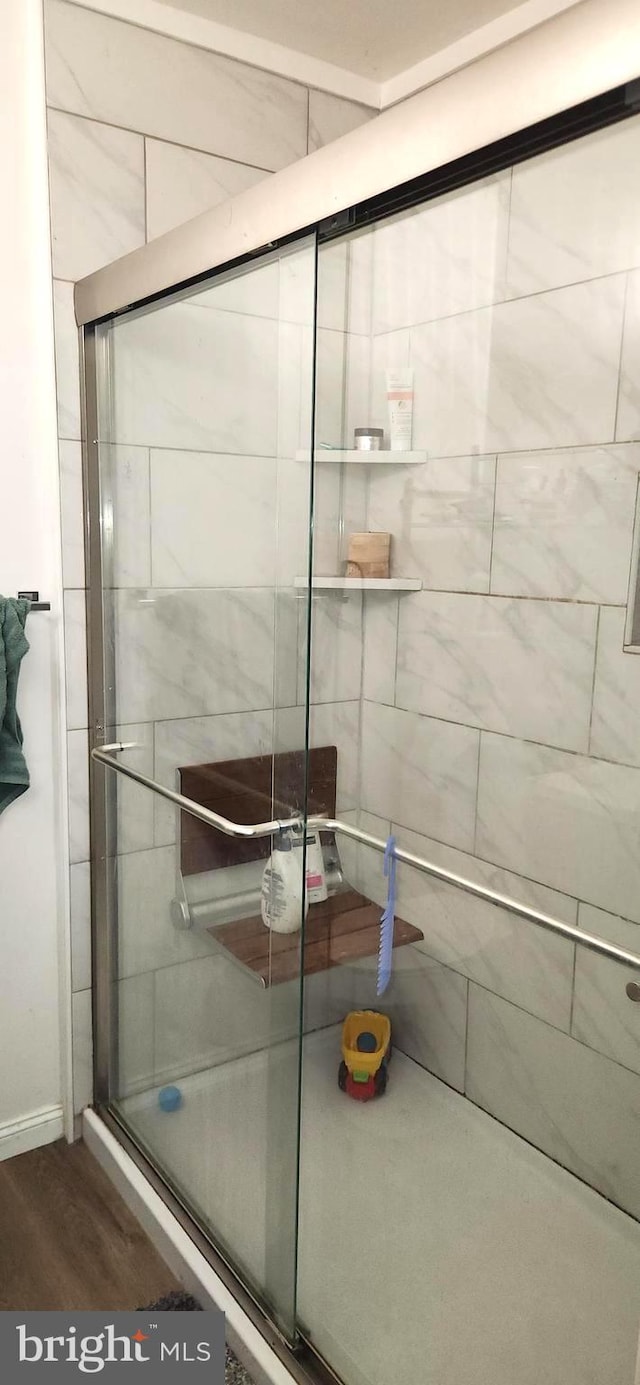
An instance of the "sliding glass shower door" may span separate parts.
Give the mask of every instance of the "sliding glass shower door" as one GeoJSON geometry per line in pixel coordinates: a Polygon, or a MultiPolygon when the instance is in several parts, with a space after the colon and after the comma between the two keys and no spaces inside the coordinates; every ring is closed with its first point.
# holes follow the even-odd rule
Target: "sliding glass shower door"
{"type": "Polygon", "coordinates": [[[99,1103],[130,1135],[297,1353],[299,1370],[322,1363],[347,1385],[633,1385],[640,1302],[640,961],[638,580],[640,443],[640,199],[627,171],[640,154],[640,115],[594,130],[595,111],[579,139],[571,112],[554,148],[548,126],[532,132],[510,165],[503,144],[479,156],[477,182],[459,166],[424,189],[393,189],[375,221],[367,204],[285,250],[87,330],[94,746],[105,745],[92,788],[99,1103]],[[378,948],[391,837],[397,866],[389,985],[379,987],[378,948]],[[282,928],[265,928],[260,904],[266,864],[280,850],[282,928]],[[316,829],[324,849],[307,918],[302,905],[316,829]]]}
{"type": "Polygon", "coordinates": [[[297,916],[288,935],[268,931],[260,916],[260,886],[273,838],[233,839],[160,796],[158,785],[241,825],[287,818],[305,822],[310,458],[314,355],[315,239],[309,238],[288,251],[96,328],[86,344],[96,359],[94,472],[90,499],[101,534],[100,554],[93,553],[93,637],[102,632],[103,659],[93,660],[94,745],[118,743],[117,763],[143,777],[136,782],[94,763],[93,789],[98,991],[98,1098],[110,1107],[286,1335],[294,1330],[299,1107],[300,958],[304,833],[299,832],[288,884],[297,916]]]}

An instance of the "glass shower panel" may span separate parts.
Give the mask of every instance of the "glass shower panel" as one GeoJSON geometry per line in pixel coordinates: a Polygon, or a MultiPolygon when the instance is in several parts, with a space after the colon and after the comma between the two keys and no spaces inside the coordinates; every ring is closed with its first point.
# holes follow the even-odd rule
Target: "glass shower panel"
{"type": "MultiPolygon", "coordinates": [[[[338,815],[384,841],[389,834],[415,855],[632,951],[640,949],[640,771],[636,656],[622,653],[638,473],[640,194],[629,173],[640,155],[640,121],[637,116],[319,248],[310,743],[336,745],[338,815]],[[412,395],[411,437],[393,451],[388,393],[412,395]],[[355,428],[383,429],[381,451],[356,451],[355,428]],[[390,535],[390,566],[385,572],[383,535],[390,535]]],[[[342,874],[336,965],[306,982],[303,1075],[298,1305],[302,1333],[349,1385],[431,1380],[453,1385],[589,1385],[633,1385],[640,1315],[640,1187],[636,1146],[640,1112],[640,1012],[632,969],[405,865],[399,865],[391,985],[379,996],[368,906],[385,902],[381,854],[338,837],[342,874]],[[342,1090],[340,1022],[348,1011],[371,1008],[390,1018],[393,1047],[385,1095],[363,1103],[342,1090]]]]}
{"type": "MultiPolygon", "coordinates": [[[[305,816],[308,583],[310,516],[310,431],[313,401],[315,240],[308,239],[241,272],[206,282],[195,291],[118,318],[106,329],[100,390],[100,479],[103,525],[103,610],[107,632],[107,740],[124,743],[121,762],[233,821],[251,823],[305,816]]],[[[235,840],[176,808],[152,790],[106,771],[113,840],[109,925],[112,935],[111,1104],[287,1336],[294,1333],[301,981],[299,930],[287,937],[269,932],[260,918],[260,888],[273,839],[235,840]]],[[[302,897],[303,849],[297,849],[293,892],[302,897]]]]}

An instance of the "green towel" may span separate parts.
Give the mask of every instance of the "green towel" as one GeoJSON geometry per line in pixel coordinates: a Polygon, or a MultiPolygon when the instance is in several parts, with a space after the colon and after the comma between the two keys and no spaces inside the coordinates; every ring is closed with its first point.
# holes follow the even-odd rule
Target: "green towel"
{"type": "Polygon", "coordinates": [[[29,649],[29,644],[23,631],[31,603],[27,600],[0,597],[0,813],[28,789],[30,781],[28,769],[22,748],[23,737],[16,704],[18,678],[22,659],[29,649]]]}

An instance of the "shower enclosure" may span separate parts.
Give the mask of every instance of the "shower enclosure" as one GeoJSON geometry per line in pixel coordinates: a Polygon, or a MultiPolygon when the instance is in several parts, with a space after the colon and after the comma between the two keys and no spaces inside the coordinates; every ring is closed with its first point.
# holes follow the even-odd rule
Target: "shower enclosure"
{"type": "Polygon", "coordinates": [[[633,1385],[640,1319],[640,702],[634,626],[637,557],[633,546],[640,456],[640,121],[631,85],[315,224],[272,236],[263,252],[98,314],[84,328],[91,607],[93,900],[96,992],[96,1101],[107,1122],[163,1180],[262,1321],[272,1324],[300,1379],[337,1377],[347,1384],[633,1385]],[[327,889],[291,934],[267,930],[259,914],[262,876],[270,851],[292,841],[301,899],[309,834],[320,828],[327,889]],[[355,1009],[379,1009],[391,1019],[393,1050],[384,1097],[356,1102],[338,1086],[341,1021],[355,1009]],[[394,834],[398,889],[391,984],[377,996],[378,923],[386,895],[382,850],[394,834]],[[412,450],[389,450],[386,371],[413,371],[412,450]],[[389,577],[346,576],[349,536],[370,531],[392,534],[389,577]],[[355,450],[354,428],[386,428],[381,452],[355,450]]]}

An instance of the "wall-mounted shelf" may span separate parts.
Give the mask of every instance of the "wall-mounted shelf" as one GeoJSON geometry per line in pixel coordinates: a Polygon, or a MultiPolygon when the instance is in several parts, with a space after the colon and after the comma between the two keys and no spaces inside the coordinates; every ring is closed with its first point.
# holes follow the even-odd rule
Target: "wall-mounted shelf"
{"type": "MultiPolygon", "coordinates": [[[[351,889],[329,898],[326,902],[311,905],[305,926],[304,941],[304,972],[306,976],[341,965],[348,965],[366,957],[376,956],[379,944],[381,908],[351,889]]],[[[266,987],[298,978],[301,970],[300,947],[301,933],[279,934],[266,929],[259,915],[245,919],[209,928],[208,932],[266,987]]],[[[419,929],[396,916],[393,937],[394,948],[422,941],[424,936],[419,929]]]]}
{"type": "MultiPolygon", "coordinates": [[[[412,465],[424,463],[428,458],[427,451],[399,451],[383,450],[371,451],[360,449],[316,449],[315,456],[316,461],[326,461],[336,463],[343,463],[365,465],[412,465]]],[[[309,462],[311,452],[307,449],[296,451],[296,460],[309,462]]]]}
{"type": "MultiPolygon", "coordinates": [[[[418,591],[422,589],[422,580],[415,578],[351,578],[340,576],[313,576],[311,583],[312,589],[366,591],[418,591]]],[[[302,577],[296,577],[293,582],[296,589],[306,588],[308,584],[307,579],[302,577]]]]}

